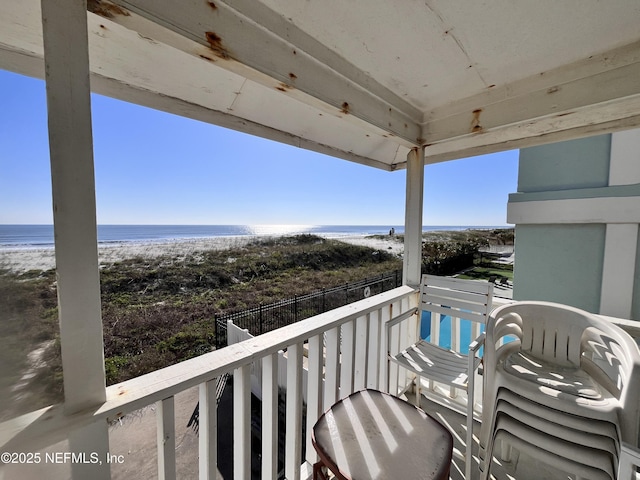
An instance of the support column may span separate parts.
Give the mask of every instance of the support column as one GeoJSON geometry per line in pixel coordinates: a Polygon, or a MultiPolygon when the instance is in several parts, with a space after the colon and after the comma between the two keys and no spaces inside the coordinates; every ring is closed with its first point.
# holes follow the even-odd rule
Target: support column
{"type": "MultiPolygon", "coordinates": [[[[105,401],[106,396],[97,243],[96,211],[91,116],[88,42],[86,0],[41,0],[42,15],[52,186],[59,317],[65,399],[65,411],[70,414],[99,405],[105,401]]],[[[105,423],[97,423],[73,432],[68,439],[71,453],[98,453],[103,459],[108,450],[108,431],[105,423]]],[[[109,478],[109,464],[103,461],[102,465],[73,464],[72,478],[109,478]]]]}
{"type": "Polygon", "coordinates": [[[606,231],[603,265],[601,297],[599,314],[627,319],[631,318],[634,284],[636,250],[638,243],[638,224],[607,224],[606,231]]]}
{"type": "Polygon", "coordinates": [[[406,192],[404,246],[403,269],[403,285],[416,286],[420,285],[422,253],[422,227],[424,180],[424,152],[422,148],[413,148],[407,156],[406,192]]]}
{"type": "MultiPolygon", "coordinates": [[[[606,227],[601,296],[599,313],[620,318],[631,318],[634,293],[634,284],[639,227],[638,223],[609,223],[606,227]]],[[[612,134],[609,173],[609,186],[627,185],[640,183],[640,170],[637,165],[640,160],[640,134],[638,130],[630,130],[612,134]]]]}
{"type": "Polygon", "coordinates": [[[65,393],[65,408],[70,413],[104,402],[106,398],[97,243],[96,208],[91,116],[86,2],[78,0],[42,0],[42,8],[52,185],[59,316],[65,393]]]}

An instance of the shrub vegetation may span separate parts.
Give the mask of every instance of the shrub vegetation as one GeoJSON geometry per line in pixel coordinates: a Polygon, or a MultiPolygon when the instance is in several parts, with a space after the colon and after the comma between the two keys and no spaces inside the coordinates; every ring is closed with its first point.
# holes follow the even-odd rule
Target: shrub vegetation
{"type": "MultiPolygon", "coordinates": [[[[215,343],[215,315],[225,314],[343,284],[353,282],[402,268],[402,259],[387,252],[310,235],[299,235],[277,239],[259,240],[241,247],[224,250],[200,252],[184,257],[133,258],[101,267],[102,316],[104,333],[105,368],[108,384],[116,383],[210,351],[215,343]]],[[[5,410],[0,412],[0,420],[60,401],[63,395],[58,324],[55,271],[32,271],[20,274],[0,269],[0,320],[4,329],[0,339],[0,361],[4,372],[0,379],[0,394],[4,399],[5,410]],[[34,374],[27,379],[28,387],[16,389],[25,373],[34,374]],[[34,360],[33,352],[39,350],[38,358],[34,360]]],[[[509,234],[502,231],[443,232],[436,240],[425,235],[423,270],[447,275],[485,243],[509,241],[509,234]]]]}

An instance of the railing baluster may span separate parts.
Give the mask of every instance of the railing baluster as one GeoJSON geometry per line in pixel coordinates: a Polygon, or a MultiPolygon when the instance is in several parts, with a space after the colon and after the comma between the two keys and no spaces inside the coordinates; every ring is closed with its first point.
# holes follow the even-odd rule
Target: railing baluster
{"type": "Polygon", "coordinates": [[[482,326],[483,325],[479,322],[469,322],[467,323],[471,323],[471,336],[470,341],[475,341],[473,340],[477,339],[481,332],[482,326]]]}
{"type": "MultiPolygon", "coordinates": [[[[49,427],[41,424],[42,412],[34,412],[19,420],[2,423],[3,432],[17,432],[1,439],[41,449],[60,441],[61,436],[74,434],[80,424],[94,425],[101,424],[154,402],[156,406],[158,445],[158,478],[176,479],[174,395],[194,386],[199,388],[200,410],[199,454],[200,478],[214,478],[217,473],[216,464],[217,414],[214,377],[233,369],[234,381],[233,417],[234,425],[234,478],[245,480],[251,477],[251,380],[252,362],[261,361],[272,366],[254,372],[263,372],[263,455],[264,465],[263,478],[274,478],[277,474],[277,407],[278,381],[275,375],[277,364],[275,350],[288,347],[292,366],[287,376],[288,399],[287,410],[288,429],[286,439],[289,444],[287,478],[297,478],[301,475],[300,466],[302,442],[306,441],[306,458],[312,464],[316,458],[310,440],[312,428],[322,411],[338,400],[339,385],[342,380],[340,331],[343,327],[344,359],[351,358],[353,366],[356,348],[370,361],[364,363],[366,385],[375,387],[375,370],[379,364],[381,378],[386,380],[386,359],[383,353],[376,356],[374,345],[386,346],[385,330],[381,330],[381,323],[417,304],[416,291],[409,287],[401,287],[395,291],[365,300],[361,304],[320,315],[318,319],[284,329],[276,334],[270,334],[224,348],[117,385],[107,387],[107,400],[101,411],[76,413],[65,430],[68,420],[60,410],[46,411],[53,419],[49,427]],[[309,375],[307,381],[307,436],[303,439],[301,418],[304,387],[301,358],[303,341],[309,338],[309,375]],[[322,370],[323,334],[326,342],[326,369],[322,370]],[[361,326],[356,347],[356,323],[361,326]]],[[[391,349],[397,353],[400,342],[399,328],[393,327],[391,349]]],[[[348,362],[342,365],[347,384],[352,385],[353,367],[346,368],[348,362]]],[[[397,392],[398,374],[391,372],[393,394],[397,392]]],[[[228,325],[220,323],[217,328],[223,332],[228,325]]],[[[345,394],[351,393],[352,387],[344,386],[345,394]]]]}
{"type": "Polygon", "coordinates": [[[158,478],[162,480],[172,480],[176,478],[175,445],[175,428],[174,405],[174,396],[156,402],[158,466],[158,478]]]}
{"type": "Polygon", "coordinates": [[[367,377],[366,388],[379,389],[380,363],[381,352],[384,348],[381,342],[381,335],[382,325],[380,321],[381,315],[379,309],[378,311],[374,311],[369,314],[369,334],[367,370],[367,377]]]}
{"type": "Polygon", "coordinates": [[[460,334],[460,318],[451,316],[451,328],[450,349],[459,352],[461,347],[460,334]]]}
{"type": "Polygon", "coordinates": [[[430,342],[437,345],[440,345],[440,338],[441,322],[442,318],[440,313],[434,312],[430,312],[431,318],[430,342]]]}
{"type": "Polygon", "coordinates": [[[338,380],[340,371],[339,358],[339,327],[328,330],[325,334],[326,346],[325,375],[325,380],[324,403],[323,409],[325,410],[332,406],[336,401],[338,396],[338,380]]]}
{"type": "Polygon", "coordinates": [[[309,339],[308,348],[308,379],[307,392],[306,433],[306,446],[305,450],[306,456],[306,460],[312,465],[319,459],[312,445],[311,438],[312,430],[317,420],[322,413],[323,375],[323,347],[321,335],[317,335],[309,339]]]}
{"type": "Polygon", "coordinates": [[[278,359],[278,354],[270,354],[262,358],[262,422],[261,426],[262,446],[262,478],[277,478],[278,444],[278,359]]]}
{"type": "Polygon", "coordinates": [[[303,356],[302,344],[295,344],[287,347],[287,384],[286,407],[286,432],[285,443],[286,447],[285,458],[285,475],[288,480],[300,480],[300,475],[302,436],[302,363],[303,356]]]}
{"type": "Polygon", "coordinates": [[[250,424],[251,420],[250,401],[251,390],[250,389],[250,370],[251,364],[248,363],[234,370],[234,379],[233,383],[234,387],[234,408],[233,412],[234,424],[234,480],[249,480],[251,477],[251,437],[250,424]]]}
{"type": "Polygon", "coordinates": [[[367,358],[368,334],[368,315],[364,315],[357,318],[356,322],[355,343],[354,379],[354,391],[362,390],[366,384],[367,358]]]}
{"type": "Polygon", "coordinates": [[[390,373],[389,371],[388,350],[387,350],[390,345],[391,338],[387,338],[388,331],[385,323],[391,319],[391,313],[390,308],[384,308],[384,307],[379,310],[379,319],[381,327],[380,334],[380,345],[381,351],[379,360],[380,362],[380,368],[379,389],[387,393],[389,392],[389,377],[390,373]]]}
{"type": "MultiPolygon", "coordinates": [[[[412,343],[412,339],[415,335],[415,328],[410,325],[411,322],[407,321],[401,323],[399,326],[399,346],[398,351],[399,351],[412,343]]],[[[398,379],[403,390],[407,386],[409,382],[413,380],[413,375],[407,370],[399,366],[398,373],[398,379]]],[[[402,302],[394,303],[392,311],[394,317],[400,314],[408,308],[407,304],[402,306],[402,302]]]]}
{"type": "Polygon", "coordinates": [[[199,385],[199,425],[198,429],[199,443],[199,480],[215,480],[217,477],[217,406],[216,392],[217,378],[199,385]]]}
{"type": "MultiPolygon", "coordinates": [[[[451,316],[451,326],[450,345],[450,349],[457,352],[460,352],[461,345],[461,341],[460,337],[461,333],[460,323],[461,321],[459,317],[455,317],[451,316]]],[[[449,393],[450,397],[455,398],[458,392],[455,387],[449,387],[449,393]]]]}
{"type": "MultiPolygon", "coordinates": [[[[420,316],[413,316],[406,322],[407,326],[408,341],[407,345],[416,343],[421,336],[420,327],[420,316]]],[[[419,303],[416,297],[405,297],[398,302],[400,305],[400,310],[398,314],[409,310],[414,307],[418,307],[419,303]]],[[[406,371],[404,378],[405,383],[412,381],[415,376],[406,371]]],[[[418,377],[415,381],[417,382],[416,389],[416,394],[420,396],[421,385],[420,380],[418,377]]],[[[421,315],[420,310],[418,315],[421,315]]],[[[420,401],[418,397],[418,402],[420,401]]]]}
{"type": "MultiPolygon", "coordinates": [[[[442,317],[440,313],[435,312],[431,312],[431,321],[430,338],[430,342],[437,345],[440,345],[440,334],[442,317]]],[[[435,388],[435,382],[431,379],[428,380],[429,389],[433,391],[435,388]]]]}
{"type": "MultiPolygon", "coordinates": [[[[395,363],[387,362],[389,383],[388,388],[388,392],[393,395],[397,395],[399,382],[400,370],[399,366],[395,363]]],[[[396,325],[391,328],[390,332],[391,338],[389,339],[390,351],[391,356],[399,353],[400,349],[400,325],[396,325]]],[[[389,309],[389,318],[393,318],[396,313],[392,305],[389,309]]]]}
{"type": "Polygon", "coordinates": [[[349,321],[341,326],[340,371],[340,398],[344,398],[353,392],[354,370],[354,330],[355,326],[353,321],[349,321]]]}

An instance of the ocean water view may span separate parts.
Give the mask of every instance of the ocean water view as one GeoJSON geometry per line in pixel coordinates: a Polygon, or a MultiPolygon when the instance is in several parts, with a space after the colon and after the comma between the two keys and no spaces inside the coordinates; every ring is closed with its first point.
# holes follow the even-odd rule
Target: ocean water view
{"type": "MultiPolygon", "coordinates": [[[[150,243],[221,237],[272,236],[303,234],[314,234],[334,238],[362,235],[387,235],[393,227],[395,234],[402,234],[405,228],[400,225],[98,225],[98,244],[139,243],[150,243]]],[[[29,248],[52,248],[54,244],[53,225],[0,224],[0,249],[29,248]]],[[[496,226],[424,226],[423,231],[453,230],[507,228],[496,226]]]]}

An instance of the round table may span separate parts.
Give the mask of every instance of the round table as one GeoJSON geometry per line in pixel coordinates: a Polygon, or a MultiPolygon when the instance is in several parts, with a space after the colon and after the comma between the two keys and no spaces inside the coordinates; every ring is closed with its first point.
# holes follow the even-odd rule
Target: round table
{"type": "Polygon", "coordinates": [[[364,479],[448,479],[453,449],[452,435],[444,426],[420,409],[397,397],[374,390],[367,389],[355,393],[336,403],[320,417],[312,431],[312,443],[321,460],[313,466],[313,479],[325,478],[321,467],[325,466],[339,479],[349,480],[364,479]]]}

